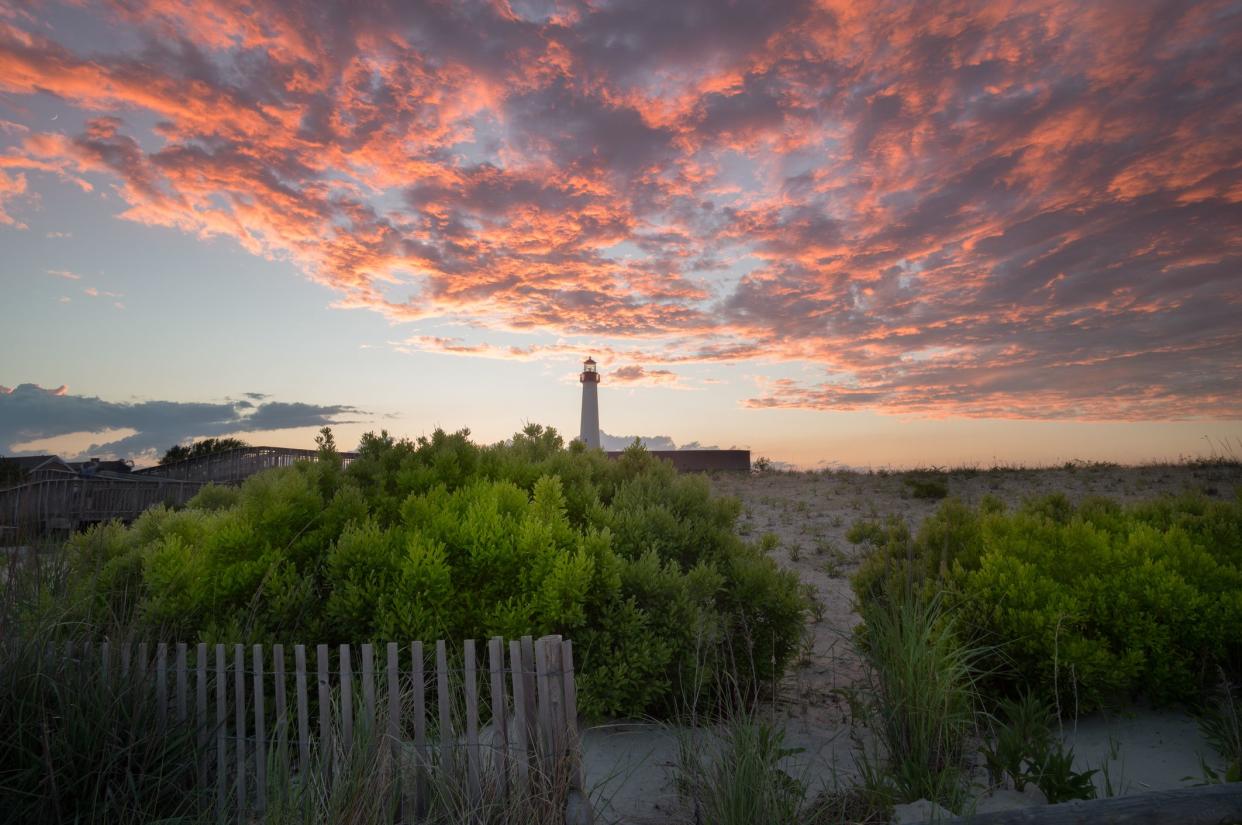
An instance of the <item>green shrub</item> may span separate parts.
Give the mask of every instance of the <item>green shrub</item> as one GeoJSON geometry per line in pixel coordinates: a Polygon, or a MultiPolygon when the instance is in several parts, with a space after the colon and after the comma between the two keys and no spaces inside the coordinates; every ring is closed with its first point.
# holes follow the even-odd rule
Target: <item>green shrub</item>
{"type": "Polygon", "coordinates": [[[992,499],[972,508],[950,499],[925,521],[915,536],[872,523],[853,530],[873,548],[854,579],[855,592],[864,603],[911,588],[923,597],[943,589],[977,639],[997,649],[989,668],[1009,675],[1012,685],[1028,685],[1085,711],[1140,692],[1159,703],[1193,698],[1221,666],[1237,661],[1242,648],[1242,500],[1221,503],[1190,494],[1129,506],[1092,498],[1076,506],[1059,494],[1035,500],[1010,513],[992,499]]]}
{"type": "MultiPolygon", "coordinates": [[[[356,458],[343,470],[338,459],[303,463],[251,477],[237,492],[206,488],[183,510],[151,509],[128,528],[108,525],[74,539],[72,546],[77,599],[180,640],[345,642],[561,634],[575,641],[581,708],[590,715],[635,715],[667,709],[689,667],[713,669],[721,661],[709,652],[722,649],[753,662],[751,688],[777,678],[797,647],[808,607],[793,574],[780,571],[759,547],[737,538],[738,501],[712,496],[706,477],[681,475],[637,446],[613,461],[600,452],[565,446],[555,431],[532,425],[507,442],[489,447],[473,445],[465,431],[408,442],[368,433],[356,458]]],[[[325,435],[320,458],[336,456],[325,435]]]]}

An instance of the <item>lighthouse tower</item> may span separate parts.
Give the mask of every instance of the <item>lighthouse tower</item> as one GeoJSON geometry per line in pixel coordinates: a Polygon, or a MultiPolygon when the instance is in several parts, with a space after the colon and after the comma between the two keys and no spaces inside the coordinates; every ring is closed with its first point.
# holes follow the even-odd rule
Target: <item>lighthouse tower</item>
{"type": "Polygon", "coordinates": [[[588,448],[598,449],[600,445],[600,434],[598,404],[598,385],[601,378],[596,370],[596,362],[589,356],[584,362],[580,378],[582,385],[582,398],[580,438],[588,448]]]}

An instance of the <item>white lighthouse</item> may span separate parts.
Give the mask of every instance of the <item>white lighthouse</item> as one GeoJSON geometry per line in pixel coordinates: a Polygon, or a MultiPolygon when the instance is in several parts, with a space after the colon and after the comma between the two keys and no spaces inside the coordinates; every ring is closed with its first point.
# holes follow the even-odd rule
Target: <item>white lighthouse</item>
{"type": "Polygon", "coordinates": [[[600,445],[600,434],[598,404],[598,385],[601,378],[596,370],[596,362],[589,357],[584,361],[580,381],[582,385],[582,397],[580,438],[588,448],[598,449],[600,445]]]}

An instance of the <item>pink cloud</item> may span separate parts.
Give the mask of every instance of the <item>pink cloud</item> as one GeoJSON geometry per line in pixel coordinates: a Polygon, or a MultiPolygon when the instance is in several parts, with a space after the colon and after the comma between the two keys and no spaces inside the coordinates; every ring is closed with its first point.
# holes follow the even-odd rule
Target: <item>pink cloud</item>
{"type": "Polygon", "coordinates": [[[668,365],[701,362],[795,362],[815,368],[813,379],[765,384],[749,406],[1045,418],[1238,417],[1241,413],[1239,300],[1242,268],[1242,92],[1231,62],[1242,47],[1242,26],[1228,3],[1121,3],[777,4],[569,4],[545,19],[496,5],[364,6],[338,16],[300,3],[184,4],[156,0],[91,12],[150,45],[139,53],[79,51],[29,16],[0,21],[0,90],[15,99],[50,92],[83,112],[87,126],[72,136],[5,121],[12,145],[0,153],[0,225],[21,226],[11,212],[43,175],[92,191],[101,180],[124,201],[123,219],[236,242],[254,255],[293,260],[311,278],[338,291],[337,306],[368,308],[402,322],[450,321],[536,340],[525,347],[411,334],[395,347],[473,357],[570,359],[590,340],[617,363],[616,381],[675,382],[668,365]]]}

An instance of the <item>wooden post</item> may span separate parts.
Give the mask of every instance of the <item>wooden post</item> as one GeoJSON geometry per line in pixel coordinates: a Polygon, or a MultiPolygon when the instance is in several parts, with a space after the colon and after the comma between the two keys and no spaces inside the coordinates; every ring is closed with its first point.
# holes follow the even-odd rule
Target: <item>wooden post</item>
{"type": "Polygon", "coordinates": [[[451,698],[449,694],[449,679],[446,648],[446,640],[436,640],[437,696],[439,709],[441,764],[441,771],[445,772],[446,777],[452,770],[452,751],[451,698]]]}
{"type": "Polygon", "coordinates": [[[348,760],[352,757],[353,749],[353,717],[352,694],[353,678],[351,658],[351,646],[343,643],[340,647],[340,680],[341,702],[342,743],[344,759],[348,760]]]}
{"type": "Polygon", "coordinates": [[[530,751],[529,729],[530,725],[527,707],[522,642],[513,639],[510,643],[510,659],[512,671],[512,682],[514,701],[514,736],[516,747],[516,764],[519,790],[524,793],[529,787],[530,751]]]}
{"type": "Polygon", "coordinates": [[[298,712],[299,774],[303,781],[308,781],[310,766],[310,745],[307,682],[306,647],[302,643],[294,646],[295,660],[295,680],[296,700],[298,712]]]}
{"type": "Polygon", "coordinates": [[[505,668],[504,659],[503,640],[499,637],[493,637],[488,643],[492,721],[495,733],[494,738],[495,763],[501,792],[502,799],[507,796],[508,779],[508,721],[507,717],[504,672],[505,668]]]}
{"type": "Polygon", "coordinates": [[[522,665],[521,671],[524,685],[524,699],[526,707],[527,739],[528,745],[533,752],[538,748],[538,727],[536,673],[536,662],[533,637],[526,635],[521,638],[522,655],[521,659],[522,665]]]}
{"type": "Polygon", "coordinates": [[[327,644],[319,644],[317,648],[318,690],[319,705],[320,739],[319,746],[324,785],[330,788],[332,781],[332,765],[333,761],[329,671],[329,649],[327,644]]]}
{"type": "Polygon", "coordinates": [[[262,645],[255,644],[252,648],[255,736],[255,746],[254,750],[256,782],[256,813],[263,814],[266,808],[267,775],[266,742],[264,711],[263,658],[262,645]]]}
{"type": "Polygon", "coordinates": [[[237,766],[236,786],[238,817],[238,822],[245,822],[247,806],[246,760],[247,756],[246,737],[245,692],[245,657],[244,644],[234,644],[235,671],[234,676],[235,698],[235,746],[237,766]]]}
{"type": "Polygon", "coordinates": [[[464,687],[466,722],[466,743],[468,791],[473,805],[478,806],[481,800],[481,773],[480,766],[481,758],[478,727],[479,720],[475,641],[469,638],[464,645],[464,687]]]}

